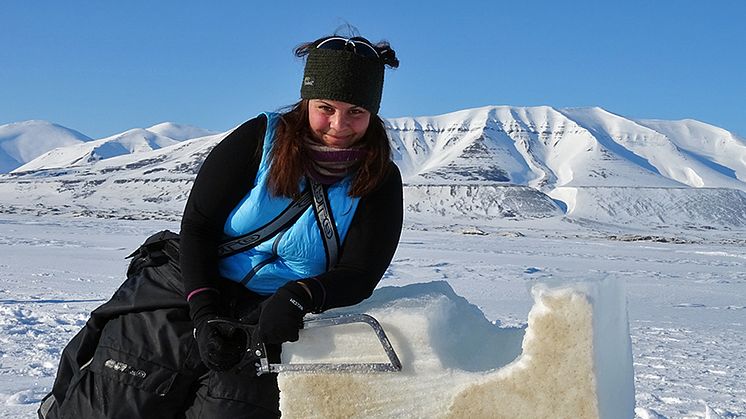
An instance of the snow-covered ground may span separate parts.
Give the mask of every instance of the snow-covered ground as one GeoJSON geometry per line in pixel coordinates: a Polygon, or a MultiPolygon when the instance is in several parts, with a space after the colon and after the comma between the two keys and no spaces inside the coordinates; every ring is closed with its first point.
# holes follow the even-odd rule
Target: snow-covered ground
{"type": "MultiPolygon", "coordinates": [[[[379,287],[394,287],[445,280],[456,293],[478,307],[487,319],[505,327],[524,327],[533,301],[528,288],[538,281],[567,281],[611,277],[623,280],[627,291],[635,375],[637,415],[641,417],[740,417],[746,415],[746,254],[742,231],[658,231],[646,241],[639,230],[609,232],[602,224],[567,223],[557,217],[541,220],[502,220],[486,225],[440,225],[424,219],[410,220],[395,258],[379,287]]],[[[61,349],[84,323],[89,312],[108,298],[123,280],[127,254],[149,234],[162,228],[179,229],[176,221],[144,221],[2,214],[0,218],[0,418],[33,418],[39,400],[51,387],[61,349]]],[[[423,397],[438,397],[437,388],[429,388],[423,397]]]]}

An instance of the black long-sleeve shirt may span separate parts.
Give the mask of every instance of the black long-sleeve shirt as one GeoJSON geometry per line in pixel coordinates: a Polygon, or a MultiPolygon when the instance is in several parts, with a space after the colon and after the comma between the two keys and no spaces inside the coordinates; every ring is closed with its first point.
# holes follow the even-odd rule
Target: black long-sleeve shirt
{"type": "MultiPolygon", "coordinates": [[[[205,160],[194,183],[182,217],[180,246],[181,252],[180,264],[187,295],[194,290],[205,287],[215,287],[215,283],[219,278],[217,249],[220,242],[224,239],[223,228],[230,213],[253,186],[260,162],[262,146],[267,124],[266,116],[260,116],[244,123],[216,145],[205,160]]],[[[370,296],[389,265],[397,246],[401,231],[403,215],[402,180],[398,168],[391,162],[385,179],[379,187],[369,194],[361,198],[341,249],[338,264],[330,270],[315,277],[323,289],[323,296],[315,295],[321,310],[355,304],[370,296]]]]}

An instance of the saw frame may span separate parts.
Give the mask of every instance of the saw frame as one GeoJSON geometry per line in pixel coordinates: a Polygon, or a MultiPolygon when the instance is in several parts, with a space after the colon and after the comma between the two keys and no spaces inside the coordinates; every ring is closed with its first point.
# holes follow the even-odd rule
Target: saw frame
{"type": "Polygon", "coordinates": [[[356,314],[347,314],[331,317],[314,318],[304,322],[304,329],[327,327],[357,323],[364,323],[369,325],[375,333],[389,361],[378,363],[270,363],[265,345],[261,342],[257,343],[249,350],[252,357],[258,358],[257,366],[257,375],[269,373],[294,372],[325,372],[348,373],[393,372],[401,371],[402,365],[391,343],[379,322],[370,315],[362,313],[356,314]]]}

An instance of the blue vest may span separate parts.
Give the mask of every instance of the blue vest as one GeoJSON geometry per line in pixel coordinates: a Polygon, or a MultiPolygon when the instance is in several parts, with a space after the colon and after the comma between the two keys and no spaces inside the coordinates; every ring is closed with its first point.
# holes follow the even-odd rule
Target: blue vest
{"type": "MultiPolygon", "coordinates": [[[[220,260],[219,271],[223,277],[239,282],[251,274],[247,288],[260,294],[267,295],[274,293],[280,286],[290,281],[314,276],[326,272],[326,254],[321,234],[311,205],[293,225],[252,249],[220,260]]],[[[289,198],[273,196],[267,186],[270,162],[269,153],[274,137],[275,129],[279,120],[279,114],[267,113],[267,127],[263,144],[262,157],[253,187],[232,211],[228,217],[224,226],[224,233],[227,239],[239,236],[264,226],[281,213],[293,200],[289,198]]],[[[360,199],[348,195],[353,176],[348,176],[342,180],[328,187],[328,194],[331,210],[341,243],[343,243],[360,199]]],[[[301,190],[306,188],[305,178],[301,183],[301,190]]]]}

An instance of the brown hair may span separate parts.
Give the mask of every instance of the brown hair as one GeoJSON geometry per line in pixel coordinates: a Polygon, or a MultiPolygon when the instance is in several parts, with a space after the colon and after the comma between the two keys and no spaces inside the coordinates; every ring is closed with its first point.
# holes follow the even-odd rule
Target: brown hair
{"type": "MultiPolygon", "coordinates": [[[[269,186],[270,190],[274,195],[295,198],[300,194],[299,183],[306,174],[306,166],[310,159],[304,145],[304,140],[312,135],[308,120],[308,100],[301,100],[288,111],[282,114],[275,131],[273,143],[270,151],[269,186]]],[[[377,115],[372,114],[368,128],[360,140],[367,152],[367,156],[362,161],[355,174],[350,191],[351,196],[360,197],[367,195],[377,187],[384,179],[387,172],[387,165],[390,160],[391,150],[383,120],[377,115]]]]}

